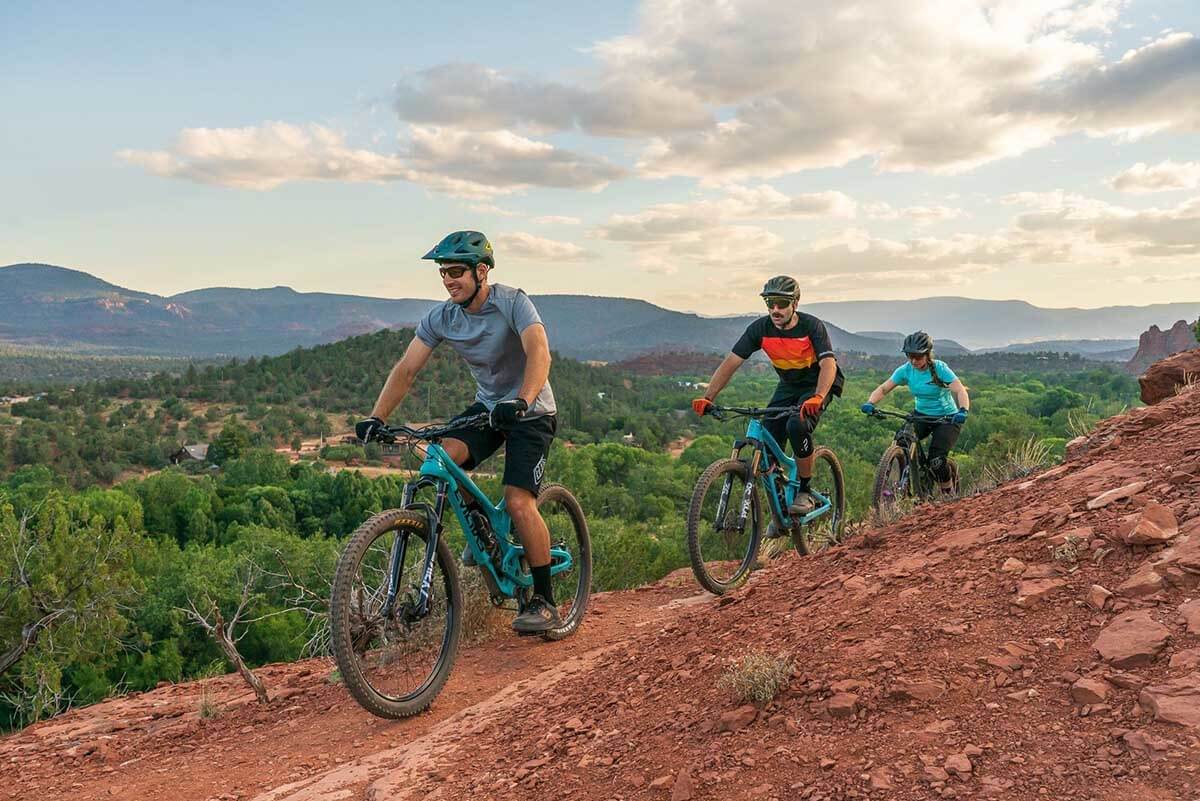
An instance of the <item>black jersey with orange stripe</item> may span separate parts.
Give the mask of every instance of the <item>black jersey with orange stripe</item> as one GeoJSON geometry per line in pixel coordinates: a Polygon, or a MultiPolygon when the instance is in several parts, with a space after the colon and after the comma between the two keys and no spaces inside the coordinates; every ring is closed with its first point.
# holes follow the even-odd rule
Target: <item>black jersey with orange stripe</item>
{"type": "MultiPolygon", "coordinates": [[[[763,350],[779,375],[781,383],[799,394],[815,391],[820,371],[819,362],[822,358],[835,356],[825,325],[815,316],[796,311],[796,325],[788,329],[778,329],[768,314],[752,322],[732,348],[732,352],[745,360],[759,350],[763,350]]],[[[840,396],[844,379],[839,367],[832,394],[840,396]]]]}

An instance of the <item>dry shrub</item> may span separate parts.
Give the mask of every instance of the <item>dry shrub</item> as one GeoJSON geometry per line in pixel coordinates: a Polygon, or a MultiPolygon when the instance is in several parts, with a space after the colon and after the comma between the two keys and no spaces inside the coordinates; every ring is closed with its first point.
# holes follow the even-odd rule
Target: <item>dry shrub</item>
{"type": "Polygon", "coordinates": [[[463,597],[462,638],[469,645],[489,640],[497,636],[511,634],[511,612],[496,607],[491,603],[489,592],[478,567],[464,567],[459,571],[463,597]]]}
{"type": "Polygon", "coordinates": [[[795,662],[791,655],[782,653],[774,654],[762,651],[748,653],[732,663],[717,682],[720,687],[730,691],[739,701],[753,703],[761,707],[766,705],[788,684],[795,668],[795,662]]]}

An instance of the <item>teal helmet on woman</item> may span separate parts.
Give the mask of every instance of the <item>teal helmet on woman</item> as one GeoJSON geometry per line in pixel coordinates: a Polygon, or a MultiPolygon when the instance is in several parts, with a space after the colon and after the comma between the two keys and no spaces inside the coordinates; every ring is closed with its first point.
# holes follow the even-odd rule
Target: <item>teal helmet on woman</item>
{"type": "Polygon", "coordinates": [[[493,249],[487,238],[482,232],[466,230],[452,233],[443,238],[435,247],[421,258],[441,262],[460,262],[475,266],[481,263],[485,264],[490,268],[494,267],[493,249]]]}

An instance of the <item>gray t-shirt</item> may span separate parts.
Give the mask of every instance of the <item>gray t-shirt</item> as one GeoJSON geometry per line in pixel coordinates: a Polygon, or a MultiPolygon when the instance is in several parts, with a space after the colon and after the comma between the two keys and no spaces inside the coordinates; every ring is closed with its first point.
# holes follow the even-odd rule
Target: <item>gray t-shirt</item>
{"type": "MultiPolygon", "coordinates": [[[[416,336],[432,349],[445,340],[466,361],[478,387],[476,399],[490,410],[500,401],[515,398],[521,389],[527,360],[520,336],[530,325],[543,324],[536,308],[523,290],[493,283],[487,299],[478,313],[469,313],[451,300],[431,309],[417,326],[416,336]]],[[[551,387],[548,381],[541,389],[526,417],[532,418],[556,413],[556,405],[551,387]]]]}

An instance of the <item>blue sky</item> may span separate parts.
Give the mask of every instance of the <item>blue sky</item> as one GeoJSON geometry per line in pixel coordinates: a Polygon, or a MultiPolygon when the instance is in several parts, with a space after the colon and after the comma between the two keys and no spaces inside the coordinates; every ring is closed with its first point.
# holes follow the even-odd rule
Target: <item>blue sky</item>
{"type": "Polygon", "coordinates": [[[8,123],[0,129],[0,262],[41,261],[83,269],[122,285],[166,294],[209,285],[271,286],[385,296],[440,297],[440,285],[419,256],[450,229],[478,228],[494,239],[499,265],[494,279],[538,292],[622,295],[716,315],[754,309],[761,280],[778,273],[795,274],[811,301],[938,295],[1020,299],[1055,307],[1200,299],[1200,40],[1196,3],[1107,0],[921,0],[906,4],[876,0],[801,11],[762,0],[654,1],[621,4],[457,4],[452,8],[359,3],[352,14],[325,4],[133,4],[5,3],[0,11],[0,91],[8,123]]]}

